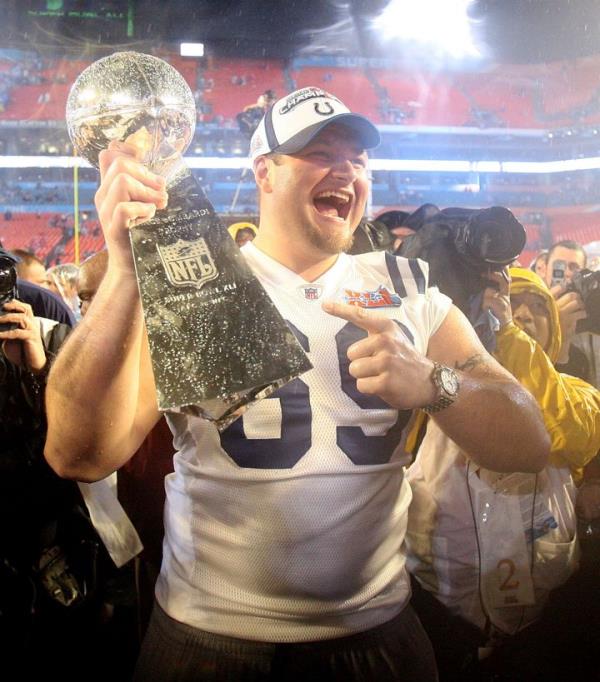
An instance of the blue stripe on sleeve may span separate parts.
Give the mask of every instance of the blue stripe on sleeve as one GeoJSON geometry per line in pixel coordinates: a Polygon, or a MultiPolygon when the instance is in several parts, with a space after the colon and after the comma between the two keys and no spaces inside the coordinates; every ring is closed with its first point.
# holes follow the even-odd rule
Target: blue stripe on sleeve
{"type": "Polygon", "coordinates": [[[407,294],[403,279],[398,267],[396,257],[385,251],[385,262],[396,293],[402,298],[407,296],[407,294]]]}
{"type": "Polygon", "coordinates": [[[419,294],[424,294],[426,287],[426,281],[425,276],[417,260],[415,259],[409,259],[409,266],[416,282],[417,288],[419,294]]]}

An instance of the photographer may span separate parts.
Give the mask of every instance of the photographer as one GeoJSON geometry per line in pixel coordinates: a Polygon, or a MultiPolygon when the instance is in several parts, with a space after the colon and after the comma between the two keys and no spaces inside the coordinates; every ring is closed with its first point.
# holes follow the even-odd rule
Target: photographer
{"type": "Polygon", "coordinates": [[[11,292],[14,284],[9,282],[7,278],[13,278],[9,273],[16,271],[16,288],[14,297],[31,305],[34,315],[66,324],[71,327],[75,325],[75,319],[70,310],[63,301],[52,293],[47,288],[40,286],[20,277],[20,263],[22,259],[20,254],[29,253],[19,249],[9,252],[5,250],[0,240],[0,290],[6,285],[11,292]]]}
{"type": "Polygon", "coordinates": [[[548,254],[544,279],[556,299],[559,310],[563,343],[559,361],[562,371],[584,378],[600,389],[600,273],[586,270],[587,256],[583,247],[574,241],[564,240],[553,245],[548,254]]]}
{"type": "MultiPolygon", "coordinates": [[[[565,240],[554,244],[547,255],[548,264],[544,278],[556,299],[559,312],[563,341],[557,367],[560,371],[580,377],[600,388],[600,272],[586,271],[587,255],[582,246],[575,242],[565,240]]],[[[593,573],[600,564],[600,452],[586,468],[578,491],[577,509],[582,531],[582,564],[593,573]]]]}
{"type": "Polygon", "coordinates": [[[3,671],[19,668],[21,674],[55,671],[62,674],[74,672],[85,656],[92,653],[93,632],[91,628],[97,617],[95,598],[98,545],[97,538],[81,505],[77,484],[57,477],[42,457],[47,428],[44,406],[45,380],[51,359],[70,330],[68,326],[34,316],[31,306],[15,298],[16,284],[15,260],[8,252],[0,251],[0,634],[3,647],[3,671]]]}
{"type": "Polygon", "coordinates": [[[526,233],[522,225],[507,208],[496,206],[480,210],[452,207],[441,210],[432,204],[425,204],[408,216],[404,216],[396,228],[405,228],[403,240],[397,253],[408,258],[421,258],[429,263],[431,281],[444,293],[449,296],[467,317],[474,327],[487,350],[492,351],[495,346],[494,329],[496,322],[482,305],[485,283],[481,276],[490,271],[498,271],[515,260],[521,252],[526,242],[526,233]]]}
{"type": "Polygon", "coordinates": [[[276,100],[275,90],[269,89],[258,97],[256,103],[246,106],[243,111],[237,114],[236,119],[239,129],[246,137],[251,138],[253,134],[268,108],[273,105],[276,100]]]}
{"type": "Polygon", "coordinates": [[[544,286],[542,280],[529,270],[511,267],[508,271],[488,275],[492,285],[485,290],[483,305],[491,311],[501,324],[496,334],[497,344],[495,356],[542,404],[546,427],[554,444],[550,461],[553,466],[569,466],[577,483],[582,479],[582,467],[589,463],[600,447],[600,391],[581,379],[559,372],[555,365],[563,346],[560,325],[560,306],[544,286]]]}

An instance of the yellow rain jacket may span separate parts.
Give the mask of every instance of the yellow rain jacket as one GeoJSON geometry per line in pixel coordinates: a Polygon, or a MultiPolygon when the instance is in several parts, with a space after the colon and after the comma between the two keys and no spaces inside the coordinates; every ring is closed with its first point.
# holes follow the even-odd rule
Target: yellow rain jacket
{"type": "Polygon", "coordinates": [[[497,344],[495,357],[534,397],[541,408],[546,428],[551,438],[552,446],[550,464],[554,466],[569,466],[576,481],[581,477],[581,469],[600,451],[600,391],[584,381],[566,374],[559,373],[554,367],[560,349],[561,339],[558,312],[554,298],[542,280],[534,272],[521,268],[510,268],[511,281],[510,295],[525,292],[537,294],[546,302],[550,320],[550,346],[545,352],[539,344],[512,322],[505,326],[496,334],[497,344]]]}

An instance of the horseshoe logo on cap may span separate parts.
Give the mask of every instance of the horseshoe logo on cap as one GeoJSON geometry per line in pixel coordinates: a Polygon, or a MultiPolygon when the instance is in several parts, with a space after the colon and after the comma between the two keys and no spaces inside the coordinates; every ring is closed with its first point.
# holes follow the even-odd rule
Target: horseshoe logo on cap
{"type": "Polygon", "coordinates": [[[322,103],[316,102],[314,104],[314,109],[316,113],[322,116],[328,116],[334,113],[334,109],[329,102],[322,103]],[[321,106],[326,107],[325,111],[321,110],[321,106]]]}

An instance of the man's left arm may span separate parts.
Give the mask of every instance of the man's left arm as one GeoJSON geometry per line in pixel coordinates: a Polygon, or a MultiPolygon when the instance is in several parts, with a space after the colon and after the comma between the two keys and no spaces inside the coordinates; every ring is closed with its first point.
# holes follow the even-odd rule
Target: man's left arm
{"type": "Polygon", "coordinates": [[[377,395],[397,409],[412,409],[425,407],[436,400],[438,391],[432,379],[434,361],[456,370],[460,386],[454,402],[448,407],[434,414],[433,418],[447,435],[453,440],[479,465],[491,470],[534,472],[541,470],[547,463],[550,443],[539,408],[531,395],[487,353],[470,324],[456,306],[452,306],[440,326],[430,339],[426,356],[418,352],[393,320],[363,309],[339,303],[327,302],[322,305],[327,312],[352,322],[368,332],[368,337],[355,343],[348,349],[349,371],[357,380],[357,389],[363,393],[377,395]]]}

